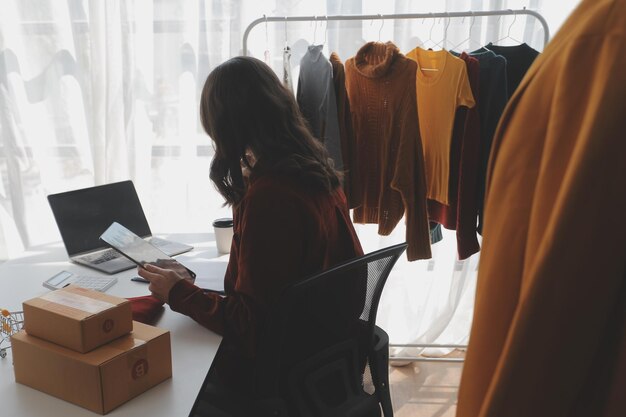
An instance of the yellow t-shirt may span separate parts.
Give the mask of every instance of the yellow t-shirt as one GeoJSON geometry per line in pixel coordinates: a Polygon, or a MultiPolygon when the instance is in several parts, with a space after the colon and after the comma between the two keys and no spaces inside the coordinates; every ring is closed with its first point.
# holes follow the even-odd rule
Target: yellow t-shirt
{"type": "Polygon", "coordinates": [[[418,63],[416,86],[420,132],[423,146],[426,178],[427,182],[427,198],[448,205],[448,191],[450,164],[449,160],[451,140],[456,110],[458,106],[474,107],[475,101],[470,88],[465,62],[444,50],[437,51],[427,50],[417,47],[405,55],[418,63]]]}

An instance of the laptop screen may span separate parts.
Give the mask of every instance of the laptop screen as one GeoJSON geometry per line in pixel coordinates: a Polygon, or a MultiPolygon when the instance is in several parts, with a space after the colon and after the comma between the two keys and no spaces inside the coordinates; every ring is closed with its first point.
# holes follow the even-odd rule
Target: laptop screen
{"type": "Polygon", "coordinates": [[[107,247],[98,237],[114,222],[122,224],[139,236],[144,237],[152,235],[132,180],[125,181],[49,195],[48,200],[67,251],[69,256],[101,248],[107,247]]]}

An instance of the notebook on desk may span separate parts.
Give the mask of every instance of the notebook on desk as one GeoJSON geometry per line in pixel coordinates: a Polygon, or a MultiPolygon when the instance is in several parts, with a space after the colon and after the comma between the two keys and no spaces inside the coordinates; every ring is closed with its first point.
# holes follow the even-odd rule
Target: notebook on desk
{"type": "Polygon", "coordinates": [[[111,274],[137,267],[134,263],[106,245],[99,237],[114,221],[123,224],[140,237],[147,240],[169,256],[177,255],[192,250],[192,246],[174,241],[153,237],[138,196],[132,181],[128,180],[119,182],[48,195],[48,200],[70,260],[103,272],[111,274]]]}

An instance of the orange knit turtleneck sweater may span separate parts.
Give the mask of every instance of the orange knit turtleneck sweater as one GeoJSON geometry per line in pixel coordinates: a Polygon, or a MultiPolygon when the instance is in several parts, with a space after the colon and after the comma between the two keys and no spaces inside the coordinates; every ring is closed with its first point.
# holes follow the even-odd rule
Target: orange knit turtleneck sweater
{"type": "Polygon", "coordinates": [[[358,190],[359,194],[351,196],[356,204],[352,219],[357,223],[377,223],[379,234],[388,236],[405,215],[406,221],[407,256],[409,260],[426,259],[431,257],[431,253],[426,198],[426,186],[423,155],[418,122],[415,90],[416,74],[416,63],[406,58],[393,43],[370,42],[364,45],[353,58],[348,59],[345,64],[346,86],[350,103],[356,144],[352,181],[354,190],[358,190]]]}

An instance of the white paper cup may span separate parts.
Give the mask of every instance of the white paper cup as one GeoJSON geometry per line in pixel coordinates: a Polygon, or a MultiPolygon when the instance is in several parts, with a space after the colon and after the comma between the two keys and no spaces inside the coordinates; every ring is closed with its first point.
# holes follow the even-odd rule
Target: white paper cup
{"type": "Polygon", "coordinates": [[[233,218],[221,218],[213,221],[213,225],[217,249],[218,253],[225,254],[230,253],[231,246],[232,242],[233,232],[233,218]]]}

